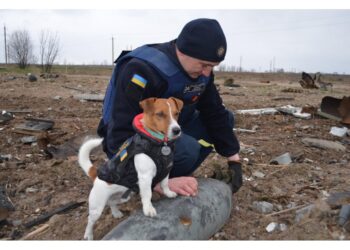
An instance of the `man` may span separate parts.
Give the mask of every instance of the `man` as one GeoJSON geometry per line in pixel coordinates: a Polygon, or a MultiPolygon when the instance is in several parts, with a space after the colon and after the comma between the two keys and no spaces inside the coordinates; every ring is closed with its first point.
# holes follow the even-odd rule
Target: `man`
{"type": "MultiPolygon", "coordinates": [[[[142,112],[139,104],[141,100],[151,97],[167,98],[171,96],[181,99],[185,104],[179,118],[179,122],[183,133],[176,142],[175,147],[174,165],[170,173],[169,186],[171,190],[181,195],[193,196],[197,194],[198,183],[195,178],[188,176],[200,165],[213,149],[212,144],[220,155],[227,157],[229,167],[232,171],[232,188],[235,193],[242,184],[242,174],[239,155],[239,143],[233,132],[234,119],[232,113],[225,109],[214,83],[213,68],[224,60],[226,52],[226,39],[220,24],[214,19],[201,18],[192,21],[185,25],[177,39],[166,43],[146,45],[138,48],[129,53],[123,53],[116,61],[116,65],[106,92],[104,103],[103,114],[97,133],[103,138],[103,148],[109,158],[113,157],[124,141],[135,133],[132,127],[133,117],[142,112]]],[[[159,183],[154,190],[161,193],[159,183]]]]}

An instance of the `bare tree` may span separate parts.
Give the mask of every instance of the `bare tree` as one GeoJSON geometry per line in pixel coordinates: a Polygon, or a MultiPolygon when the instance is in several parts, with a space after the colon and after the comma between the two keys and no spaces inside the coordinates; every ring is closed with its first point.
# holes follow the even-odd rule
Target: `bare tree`
{"type": "Polygon", "coordinates": [[[11,34],[9,44],[9,56],[13,62],[14,62],[19,65],[20,68],[26,68],[30,63],[35,61],[35,59],[33,55],[33,46],[32,41],[29,34],[27,30],[16,30],[11,34]]]}
{"type": "Polygon", "coordinates": [[[39,50],[40,56],[40,61],[43,72],[47,73],[51,73],[52,67],[59,53],[59,38],[57,33],[53,34],[50,31],[46,30],[42,30],[40,36],[40,52],[39,50]]]}

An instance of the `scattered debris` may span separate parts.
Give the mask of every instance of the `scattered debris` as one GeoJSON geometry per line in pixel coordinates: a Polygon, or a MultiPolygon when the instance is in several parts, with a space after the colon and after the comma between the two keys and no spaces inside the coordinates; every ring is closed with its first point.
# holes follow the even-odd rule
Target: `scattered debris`
{"type": "Polygon", "coordinates": [[[327,199],[327,203],[332,207],[335,208],[343,205],[348,204],[350,203],[350,191],[343,191],[345,192],[341,192],[331,193],[327,199]]]}
{"type": "Polygon", "coordinates": [[[346,127],[341,128],[337,127],[333,127],[335,126],[331,127],[331,129],[330,133],[333,135],[340,137],[344,137],[348,132],[348,128],[346,127]]]}
{"type": "Polygon", "coordinates": [[[295,98],[293,97],[282,96],[278,96],[273,98],[272,99],[272,100],[277,101],[288,101],[295,100],[295,98]]]}
{"type": "Polygon", "coordinates": [[[303,138],[302,141],[305,145],[318,148],[325,149],[331,149],[339,151],[345,151],[346,149],[346,147],[341,144],[342,143],[331,141],[326,140],[311,138],[303,138]]]}
{"type": "Polygon", "coordinates": [[[347,205],[342,205],[341,209],[339,213],[339,218],[338,223],[340,226],[344,226],[344,225],[350,218],[350,204],[345,204],[347,205]]]}
{"type": "Polygon", "coordinates": [[[270,203],[265,201],[254,201],[253,204],[253,209],[258,212],[263,213],[265,214],[270,213],[273,211],[273,204],[270,203]]]}
{"type": "Polygon", "coordinates": [[[37,141],[37,137],[35,136],[26,136],[24,137],[23,137],[20,139],[22,143],[26,144],[30,144],[37,141]]]}
{"type": "Polygon", "coordinates": [[[12,159],[12,155],[10,154],[5,154],[1,155],[0,153],[0,163],[2,163],[4,161],[8,161],[12,159]]]}
{"type": "Polygon", "coordinates": [[[283,113],[290,114],[298,118],[307,119],[311,118],[311,114],[307,113],[302,113],[302,108],[298,107],[295,107],[291,105],[288,105],[284,106],[277,108],[277,110],[283,113]]]}
{"type": "Polygon", "coordinates": [[[303,106],[301,112],[299,113],[307,113],[313,115],[317,114],[318,108],[319,107],[309,106],[303,106]]]}
{"type": "Polygon", "coordinates": [[[25,119],[29,121],[24,124],[22,124],[14,128],[17,130],[32,131],[45,131],[50,129],[54,126],[54,122],[53,120],[37,118],[27,118],[25,119]]]}
{"type": "Polygon", "coordinates": [[[317,113],[318,115],[331,119],[338,121],[341,121],[342,123],[350,125],[350,96],[346,97],[345,95],[342,99],[335,98],[330,96],[327,96],[322,99],[320,109],[317,113]]]}
{"type": "Polygon", "coordinates": [[[234,80],[233,78],[229,78],[227,79],[226,79],[223,85],[227,87],[233,87],[231,88],[236,87],[240,87],[240,85],[238,84],[234,84],[234,80]]]}
{"type": "Polygon", "coordinates": [[[59,76],[59,74],[45,73],[41,74],[40,73],[40,77],[45,78],[43,79],[47,79],[58,78],[59,76]]]}
{"type": "Polygon", "coordinates": [[[14,119],[14,115],[12,113],[5,110],[4,109],[0,115],[0,124],[2,124],[10,120],[14,119]]]}
{"type": "Polygon", "coordinates": [[[271,114],[275,114],[279,111],[275,108],[262,108],[260,109],[253,109],[241,110],[237,110],[236,113],[241,114],[258,115],[271,114]]]}
{"type": "Polygon", "coordinates": [[[233,131],[237,132],[250,133],[256,133],[256,129],[249,130],[249,129],[234,128],[233,131]]]}
{"type": "Polygon", "coordinates": [[[260,178],[264,178],[265,176],[265,174],[259,171],[255,171],[251,174],[255,177],[260,178]]]}
{"type": "Polygon", "coordinates": [[[78,207],[85,203],[85,201],[78,201],[76,202],[70,202],[42,215],[35,219],[24,224],[24,227],[29,228],[42,223],[46,221],[51,217],[56,214],[62,213],[78,207]]]}
{"type": "Polygon", "coordinates": [[[28,79],[30,82],[34,82],[37,81],[37,77],[33,74],[32,73],[28,73],[28,79]]]}
{"type": "Polygon", "coordinates": [[[79,100],[94,101],[102,102],[104,99],[104,94],[77,94],[79,95],[74,95],[74,98],[79,100]]]}
{"type": "Polygon", "coordinates": [[[60,96],[54,96],[53,99],[56,100],[61,100],[63,98],[60,96]]]}
{"type": "Polygon", "coordinates": [[[314,79],[308,74],[304,72],[302,72],[302,77],[301,75],[302,79],[299,82],[302,87],[302,88],[309,89],[318,89],[318,87],[319,86],[315,85],[314,79]]]}
{"type": "Polygon", "coordinates": [[[270,161],[270,164],[281,165],[287,165],[291,163],[292,163],[292,161],[291,156],[289,152],[285,153],[275,158],[270,161]]]}
{"type": "Polygon", "coordinates": [[[6,187],[0,186],[0,222],[6,219],[7,219],[8,216],[10,212],[15,210],[15,208],[12,202],[8,196],[7,196],[5,188],[6,187]]]}
{"type": "Polygon", "coordinates": [[[322,73],[318,72],[314,75],[316,76],[314,77],[316,82],[319,86],[321,90],[328,90],[328,86],[332,91],[333,85],[333,84],[329,82],[325,82],[321,80],[321,74],[322,73]]]}
{"type": "Polygon", "coordinates": [[[18,113],[30,113],[33,111],[30,109],[25,109],[21,110],[8,110],[6,111],[13,114],[18,113]]]}
{"type": "Polygon", "coordinates": [[[45,231],[49,228],[49,225],[47,224],[45,224],[43,225],[31,232],[25,236],[20,239],[23,240],[27,240],[33,237],[34,236],[39,234],[45,231]]]}
{"type": "Polygon", "coordinates": [[[304,217],[309,216],[309,215],[311,212],[315,207],[315,205],[313,204],[311,204],[296,211],[296,215],[295,219],[296,223],[299,223],[304,217]]]}
{"type": "Polygon", "coordinates": [[[275,222],[271,222],[266,228],[266,230],[269,234],[270,233],[278,229],[279,225],[279,224],[275,222]]]}
{"type": "Polygon", "coordinates": [[[282,89],[281,92],[288,93],[303,93],[303,90],[301,89],[292,88],[288,88],[286,89],[282,89]]]}

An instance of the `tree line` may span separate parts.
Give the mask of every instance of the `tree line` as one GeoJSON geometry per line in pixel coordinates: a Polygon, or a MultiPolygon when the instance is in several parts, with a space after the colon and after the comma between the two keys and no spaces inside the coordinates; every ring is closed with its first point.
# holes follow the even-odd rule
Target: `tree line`
{"type": "Polygon", "coordinates": [[[50,73],[59,53],[60,49],[60,44],[59,37],[57,33],[53,33],[48,30],[44,30],[40,31],[38,56],[35,55],[33,42],[28,31],[24,29],[22,30],[16,30],[10,34],[8,44],[8,56],[11,61],[19,66],[19,68],[24,69],[30,65],[39,62],[43,72],[46,73],[50,73]]]}

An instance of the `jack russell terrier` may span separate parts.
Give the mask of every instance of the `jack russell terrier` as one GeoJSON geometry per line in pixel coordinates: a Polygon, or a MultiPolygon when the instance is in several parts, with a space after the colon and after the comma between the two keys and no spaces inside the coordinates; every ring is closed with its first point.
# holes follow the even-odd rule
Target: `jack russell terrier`
{"type": "Polygon", "coordinates": [[[178,117],[183,105],[182,101],[173,97],[167,99],[149,98],[140,102],[143,112],[135,117],[133,121],[133,126],[136,132],[134,136],[128,139],[120,148],[115,156],[99,168],[95,167],[91,162],[89,156],[92,149],[98,146],[102,143],[102,138],[91,139],[85,142],[80,148],[78,158],[79,164],[87,175],[91,178],[94,183],[89,196],[89,213],[88,222],[83,239],[93,240],[93,226],[100,216],[106,204],[110,206],[112,214],[115,218],[121,218],[123,215],[116,206],[129,200],[130,196],[128,195],[131,191],[140,193],[144,215],[152,217],[156,216],[156,211],[151,202],[152,192],[152,188],[159,182],[162,189],[165,195],[170,198],[174,198],[178,195],[169,189],[168,184],[169,173],[172,167],[174,152],[174,145],[175,139],[179,137],[181,133],[181,129],[177,122],[178,117]]]}

